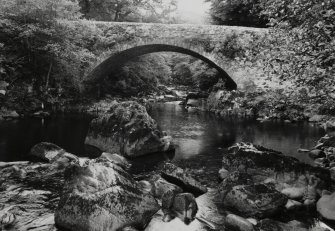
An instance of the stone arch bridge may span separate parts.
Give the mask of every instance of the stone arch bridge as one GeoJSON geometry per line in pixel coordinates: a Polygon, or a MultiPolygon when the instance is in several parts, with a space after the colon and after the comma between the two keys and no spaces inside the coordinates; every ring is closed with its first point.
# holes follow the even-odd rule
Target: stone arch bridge
{"type": "Polygon", "coordinates": [[[112,43],[107,47],[101,62],[96,65],[90,72],[87,78],[87,82],[91,85],[99,82],[99,79],[106,77],[117,66],[127,61],[132,58],[151,53],[158,52],[176,52],[190,55],[207,63],[212,67],[218,70],[220,77],[224,79],[227,88],[231,90],[237,88],[236,79],[233,72],[235,72],[230,70],[233,65],[234,60],[230,57],[234,51],[234,47],[229,47],[237,44],[241,47],[248,49],[253,40],[257,39],[260,35],[264,34],[264,29],[209,25],[170,24],[133,23],[97,22],[90,22],[103,31],[112,38],[117,38],[117,42],[112,43]]]}

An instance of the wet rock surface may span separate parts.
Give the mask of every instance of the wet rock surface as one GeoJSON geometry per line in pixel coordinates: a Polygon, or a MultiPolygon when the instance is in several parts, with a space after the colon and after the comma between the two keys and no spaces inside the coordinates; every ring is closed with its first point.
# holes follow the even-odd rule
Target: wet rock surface
{"type": "Polygon", "coordinates": [[[335,221],[335,193],[329,194],[331,193],[323,193],[322,197],[321,197],[317,203],[317,210],[322,217],[329,220],[335,221]]]}
{"type": "Polygon", "coordinates": [[[55,214],[55,221],[57,226],[72,230],[85,230],[89,231],[98,230],[116,230],[128,226],[143,228],[147,222],[149,222],[152,216],[159,210],[159,206],[154,198],[149,194],[142,191],[140,186],[123,168],[106,158],[102,157],[94,160],[89,160],[77,163],[68,168],[65,173],[65,183],[58,207],[55,214]]]}
{"type": "Polygon", "coordinates": [[[63,177],[63,170],[58,164],[30,163],[13,162],[15,163],[0,165],[0,173],[1,177],[0,184],[0,221],[2,230],[18,230],[22,231],[31,230],[56,230],[54,223],[54,211],[57,205],[59,199],[60,191],[64,182],[63,177]]]}
{"type": "Polygon", "coordinates": [[[116,153],[129,157],[136,157],[151,153],[162,152],[173,150],[172,139],[166,135],[158,128],[157,124],[148,114],[144,106],[132,101],[119,103],[115,102],[109,105],[107,113],[99,115],[98,118],[94,119],[91,123],[88,135],[86,139],[86,143],[96,147],[105,152],[116,153]]]}
{"type": "Polygon", "coordinates": [[[230,148],[228,153],[224,153],[222,169],[218,169],[220,182],[217,189],[208,189],[196,180],[201,177],[202,171],[194,179],[194,171],[188,171],[170,163],[165,163],[160,169],[137,181],[128,173],[132,162],[117,154],[103,153],[99,158],[91,160],[77,157],[54,145],[42,143],[33,148],[44,163],[27,161],[0,163],[0,173],[2,177],[0,183],[0,211],[1,229],[7,230],[170,230],[177,226],[182,230],[296,230],[326,230],[324,223],[307,222],[304,216],[313,217],[309,214],[318,212],[321,218],[330,221],[334,220],[334,209],[331,174],[329,170],[304,164],[291,157],[285,156],[279,152],[255,145],[243,143],[239,143],[230,148]]]}
{"type": "Polygon", "coordinates": [[[184,191],[192,193],[197,197],[207,192],[207,188],[205,186],[201,185],[201,183],[196,180],[190,175],[182,169],[170,163],[166,163],[163,168],[161,175],[165,180],[182,188],[184,191]]]}
{"type": "Polygon", "coordinates": [[[44,142],[37,144],[31,149],[30,154],[31,158],[36,160],[48,162],[52,162],[54,160],[58,158],[65,153],[65,150],[54,144],[45,142],[44,142]]]}
{"type": "Polygon", "coordinates": [[[230,210],[246,217],[253,217],[258,218],[269,217],[273,215],[283,208],[287,202],[287,197],[279,192],[269,185],[263,184],[256,184],[254,185],[248,185],[236,186],[231,189],[225,197],[223,202],[226,209],[230,210]]]}

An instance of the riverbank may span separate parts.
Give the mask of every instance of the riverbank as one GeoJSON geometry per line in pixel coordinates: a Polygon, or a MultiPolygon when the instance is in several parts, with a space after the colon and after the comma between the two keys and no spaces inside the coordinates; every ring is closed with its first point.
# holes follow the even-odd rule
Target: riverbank
{"type": "Polygon", "coordinates": [[[100,222],[108,219],[111,231],[119,227],[123,230],[157,230],[163,227],[167,230],[172,227],[177,227],[181,230],[192,230],[196,231],[205,229],[220,230],[227,228],[234,230],[266,230],[271,231],[275,228],[281,230],[326,230],[332,223],[334,211],[330,212],[334,203],[332,195],[334,181],[331,180],[329,172],[321,168],[313,167],[302,163],[293,158],[284,156],[278,152],[250,144],[239,143],[231,147],[229,154],[223,154],[223,166],[218,172],[218,186],[214,188],[206,188],[197,179],[202,177],[195,171],[182,169],[172,164],[166,163],[157,170],[144,176],[129,175],[130,163],[120,156],[105,153],[99,158],[92,160],[77,157],[53,145],[53,150],[42,148],[46,145],[39,144],[39,152],[43,154],[44,161],[0,163],[0,172],[7,180],[1,182],[1,200],[0,217],[3,230],[63,230],[62,227],[71,229],[81,227],[81,230],[94,230],[99,227],[100,222]],[[122,190],[123,199],[113,196],[108,191],[122,190]],[[324,218],[327,224],[320,220],[315,220],[318,216],[316,211],[324,218]],[[108,210],[104,214],[99,213],[100,207],[108,210]],[[140,210],[134,210],[137,206],[141,206],[140,210]],[[246,195],[248,199],[240,201],[246,195]],[[90,219],[90,226],[85,224],[90,219]],[[114,182],[115,177],[120,180],[114,182]],[[131,194],[136,192],[136,196],[131,194]]]}
{"type": "Polygon", "coordinates": [[[284,90],[277,89],[260,90],[262,89],[228,91],[217,89],[210,94],[207,102],[208,110],[219,116],[225,117],[223,116],[253,117],[261,121],[272,120],[280,120],[291,123],[301,121],[308,121],[314,123],[322,123],[334,118],[335,111],[333,106],[335,102],[333,98],[322,98],[309,95],[303,91],[288,95],[284,90]]]}
{"type": "MultiPolygon", "coordinates": [[[[197,165],[188,157],[180,161],[173,161],[160,152],[126,161],[122,156],[104,153],[101,157],[80,158],[53,144],[38,144],[31,149],[30,154],[34,153],[34,161],[0,162],[0,174],[7,180],[1,182],[0,193],[2,195],[0,212],[3,230],[48,230],[63,227],[73,229],[87,227],[91,230],[99,226],[94,220],[104,221],[108,217],[111,230],[121,227],[125,230],[157,230],[164,226],[167,230],[177,226],[180,230],[189,230],[196,231],[210,228],[216,230],[231,227],[235,230],[271,230],[275,229],[294,230],[328,230],[320,227],[332,225],[332,215],[326,212],[333,206],[334,172],[328,166],[313,166],[299,161],[293,157],[286,156],[279,152],[256,145],[233,142],[228,150],[224,149],[208,150],[204,158],[197,157],[197,165]],[[117,191],[127,196],[121,200],[127,203],[119,203],[122,198],[112,197],[109,191],[117,191]],[[211,152],[217,152],[219,158],[213,161],[218,164],[207,163],[210,159],[211,152]],[[140,163],[145,163],[142,158],[146,158],[151,168],[135,167],[140,163]],[[237,195],[244,197],[247,192],[248,200],[241,202],[237,195]],[[100,208],[106,209],[106,213],[99,214],[100,208]],[[133,210],[140,205],[144,210],[133,210]],[[318,214],[327,219],[321,221],[318,214]],[[70,201],[66,206],[63,201],[70,201]],[[116,204],[117,210],[110,203],[116,204]],[[116,182],[111,179],[122,179],[116,182]],[[88,227],[85,222],[91,221],[88,227]],[[154,159],[160,160],[157,164],[154,159]]],[[[108,120],[99,119],[99,112],[93,127],[99,130],[108,144],[114,144],[108,147],[104,145],[99,148],[112,148],[115,152],[127,156],[132,153],[129,148],[143,152],[149,148],[131,144],[133,134],[140,140],[151,140],[150,133],[142,137],[142,125],[153,123],[143,113],[145,108],[134,102],[131,107],[125,102],[112,102],[108,104],[104,101],[97,105],[102,116],[109,116],[108,120]],[[119,152],[116,144],[120,144],[120,148],[130,146],[119,152]],[[125,145],[119,142],[117,137],[121,137],[125,145]],[[117,116],[120,120],[114,121],[117,116]]],[[[323,140],[322,145],[318,144],[315,148],[325,153],[327,158],[332,156],[335,145],[331,143],[333,134],[330,128],[328,138],[323,140]]],[[[180,117],[184,118],[193,113],[185,111],[180,117]]],[[[172,122],[179,127],[179,121],[175,118],[172,122]]],[[[149,125],[155,134],[155,126],[149,125]]],[[[206,145],[206,140],[202,140],[202,146],[206,145]]],[[[196,148],[195,143],[188,147],[196,148]]],[[[191,132],[190,137],[198,135],[191,132]]],[[[212,133],[214,129],[207,129],[212,133]]],[[[178,152],[174,158],[178,159],[178,152]]]]}

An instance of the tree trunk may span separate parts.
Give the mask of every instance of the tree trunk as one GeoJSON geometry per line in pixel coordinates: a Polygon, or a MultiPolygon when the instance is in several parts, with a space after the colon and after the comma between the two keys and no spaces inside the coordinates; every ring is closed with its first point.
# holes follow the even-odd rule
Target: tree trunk
{"type": "Polygon", "coordinates": [[[45,90],[47,90],[49,82],[50,75],[53,63],[52,65],[52,63],[51,61],[49,68],[48,75],[47,73],[46,81],[45,90]]]}

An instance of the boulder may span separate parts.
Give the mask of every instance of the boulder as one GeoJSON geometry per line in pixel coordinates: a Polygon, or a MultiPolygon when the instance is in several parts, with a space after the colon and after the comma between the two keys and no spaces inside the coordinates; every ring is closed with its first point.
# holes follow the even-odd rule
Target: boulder
{"type": "Polygon", "coordinates": [[[288,187],[290,188],[286,188],[281,191],[281,193],[287,196],[288,198],[293,199],[298,199],[298,200],[303,198],[306,188],[307,187],[288,187]]]}
{"type": "Polygon", "coordinates": [[[309,117],[309,122],[317,123],[321,122],[327,118],[327,116],[323,115],[313,115],[310,119],[309,117]]]}
{"type": "Polygon", "coordinates": [[[144,106],[132,101],[119,103],[115,102],[110,106],[110,110],[106,113],[93,120],[90,125],[89,131],[85,143],[99,148],[102,152],[117,153],[129,157],[136,157],[151,153],[162,152],[173,150],[172,139],[170,136],[165,136],[161,130],[159,129],[157,124],[148,114],[144,106]]]}
{"type": "Polygon", "coordinates": [[[330,137],[322,143],[322,146],[323,148],[328,147],[335,147],[335,135],[334,137],[330,137]]]}
{"type": "Polygon", "coordinates": [[[334,182],[335,180],[335,167],[331,167],[333,168],[329,168],[331,169],[329,170],[331,175],[331,178],[334,182]]]}
{"type": "Polygon", "coordinates": [[[304,205],[303,204],[297,201],[289,199],[285,206],[286,209],[290,211],[291,210],[295,210],[300,208],[304,205]]]}
{"type": "Polygon", "coordinates": [[[321,190],[327,188],[331,183],[330,172],[326,169],[319,167],[314,167],[308,164],[301,162],[294,157],[286,156],[280,152],[265,148],[261,146],[248,143],[238,143],[228,149],[228,153],[223,156],[223,168],[227,169],[229,172],[233,172],[237,171],[250,176],[252,183],[262,183],[272,178],[277,190],[281,191],[283,188],[296,187],[295,184],[299,181],[300,177],[309,176],[314,176],[320,179],[318,186],[321,190]]]}
{"type": "Polygon", "coordinates": [[[197,197],[207,192],[207,188],[204,186],[181,168],[174,165],[170,163],[166,163],[163,168],[161,174],[162,177],[167,181],[178,186],[184,190],[185,192],[189,192],[193,194],[197,197]]]}
{"type": "Polygon", "coordinates": [[[188,224],[195,219],[195,217],[198,211],[198,207],[195,198],[192,194],[188,193],[181,193],[176,195],[173,201],[172,210],[173,213],[180,219],[185,223],[188,224]]]}
{"type": "Polygon", "coordinates": [[[271,185],[261,184],[256,184],[254,185],[242,185],[233,187],[228,193],[224,199],[224,206],[228,209],[238,214],[246,217],[250,217],[263,218],[268,217],[276,213],[286,205],[287,201],[287,197],[276,190],[271,185]]]}
{"type": "Polygon", "coordinates": [[[218,189],[219,195],[221,200],[223,200],[228,192],[235,186],[240,185],[247,185],[252,183],[252,179],[250,175],[244,172],[238,171],[232,171],[234,172],[230,172],[228,176],[219,184],[218,189]]]}
{"type": "Polygon", "coordinates": [[[322,217],[327,219],[330,220],[335,221],[335,193],[331,194],[325,193],[327,194],[323,194],[321,198],[318,200],[317,205],[317,210],[322,217]]]}
{"type": "Polygon", "coordinates": [[[1,116],[6,119],[16,119],[20,117],[20,115],[15,111],[4,111],[0,114],[2,114],[1,116]]]}
{"type": "Polygon", "coordinates": [[[106,158],[99,158],[94,160],[88,160],[73,164],[65,172],[65,182],[63,190],[55,215],[55,222],[58,227],[69,230],[97,231],[110,230],[117,230],[129,226],[137,228],[142,228],[149,222],[151,218],[160,208],[158,204],[151,194],[143,192],[139,184],[127,173],[123,167],[114,163],[106,158]]]}
{"type": "Polygon", "coordinates": [[[335,136],[335,121],[327,121],[327,122],[323,124],[323,126],[328,136],[333,137],[331,136],[335,136]]]}
{"type": "Polygon", "coordinates": [[[222,180],[226,179],[229,175],[229,171],[223,168],[222,167],[219,171],[219,178],[222,180]]]}
{"type": "Polygon", "coordinates": [[[153,185],[153,195],[157,198],[161,199],[164,194],[169,191],[174,191],[178,193],[181,193],[183,190],[179,187],[176,185],[170,183],[165,180],[161,177],[159,176],[157,176],[150,180],[152,185],[153,185]]]}
{"type": "Polygon", "coordinates": [[[227,227],[237,231],[253,231],[254,229],[253,224],[248,221],[248,220],[244,218],[233,214],[229,214],[226,218],[226,225],[227,227]]]}
{"type": "Polygon", "coordinates": [[[318,149],[314,149],[309,152],[309,156],[314,159],[319,158],[327,157],[326,156],[325,154],[322,150],[318,149]]]}
{"type": "Polygon", "coordinates": [[[54,209],[58,202],[59,192],[63,185],[63,171],[55,168],[55,165],[48,163],[34,163],[30,162],[26,164],[20,162],[16,163],[10,163],[12,166],[7,165],[7,167],[0,168],[0,185],[0,230],[15,230],[19,231],[34,230],[56,230],[54,220],[54,209]],[[18,172],[24,172],[28,175],[22,180],[22,176],[18,176],[18,172]]]}
{"type": "Polygon", "coordinates": [[[41,142],[43,143],[39,143],[34,146],[33,147],[30,152],[30,156],[34,159],[41,161],[48,162],[53,162],[64,154],[66,153],[65,150],[54,144],[46,142],[41,142]]]}
{"type": "Polygon", "coordinates": [[[129,169],[131,166],[130,162],[125,158],[122,156],[117,154],[103,153],[102,152],[101,158],[105,158],[117,165],[118,165],[123,168],[125,169],[129,169]]]}
{"type": "Polygon", "coordinates": [[[309,231],[308,226],[298,221],[294,220],[287,223],[285,223],[277,221],[270,219],[265,219],[260,222],[260,226],[262,231],[309,231]]]}

